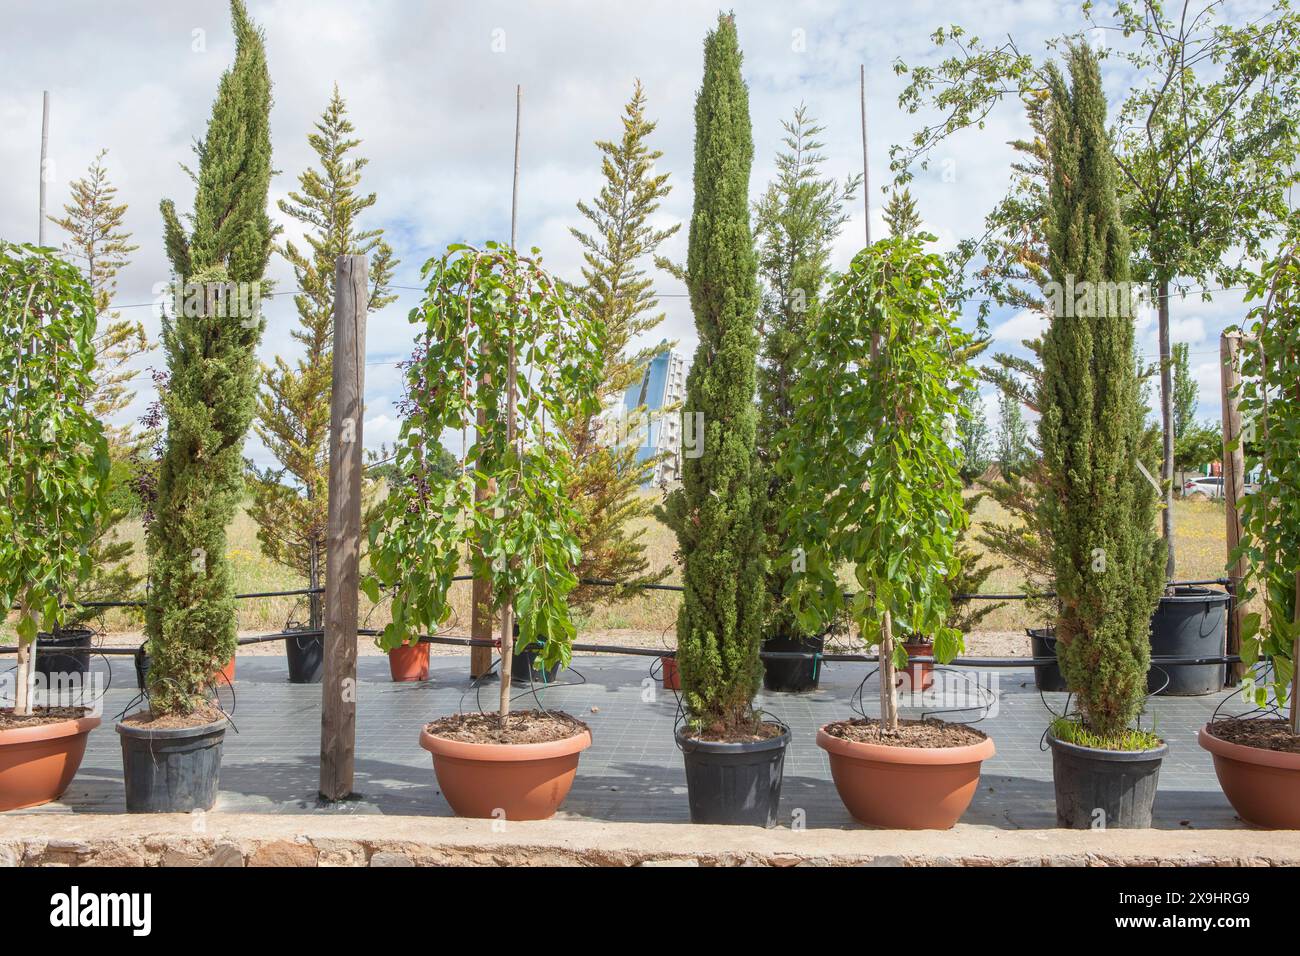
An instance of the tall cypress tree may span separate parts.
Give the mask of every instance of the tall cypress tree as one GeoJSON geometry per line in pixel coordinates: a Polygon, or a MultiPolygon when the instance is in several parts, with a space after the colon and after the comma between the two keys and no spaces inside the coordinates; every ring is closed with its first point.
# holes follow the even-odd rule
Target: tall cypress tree
{"type": "Polygon", "coordinates": [[[688,245],[687,280],[699,341],[688,380],[684,414],[689,425],[698,413],[703,416],[702,454],[683,458],[683,484],[670,495],[658,514],[676,533],[683,564],[684,599],[677,621],[678,654],[686,703],[693,727],[719,732],[743,733],[755,730],[752,700],[761,679],[759,648],[763,619],[762,474],[756,460],[755,378],[758,341],[755,326],[758,298],[756,257],[750,228],[748,189],[753,150],[747,91],[740,72],[741,58],[733,16],[723,14],[706,39],[704,75],[695,110],[694,200],[688,245]]]}
{"type": "MultiPolygon", "coordinates": [[[[638,79],[622,116],[623,134],[617,141],[597,141],[605,183],[593,203],[578,202],[579,211],[595,230],[590,235],[577,228],[569,229],[584,250],[582,302],[605,329],[601,355],[603,377],[599,395],[602,407],[619,402],[625,390],[641,377],[645,364],[666,346],[629,352],[632,340],[653,330],[663,319],[652,281],[644,272],[645,260],[654,258],[660,245],[678,231],[680,223],[659,230],[650,221],[671,189],[668,173],[654,173],[654,165],[663,154],[646,143],[657,124],[647,118],[644,90],[638,79]]],[[[662,580],[670,569],[650,571],[642,538],[645,529],[631,531],[628,524],[652,513],[640,487],[651,478],[656,461],[652,456],[638,462],[639,443],[631,440],[619,444],[601,440],[594,414],[576,414],[565,429],[573,460],[566,494],[578,509],[577,535],[582,555],[576,570],[580,579],[613,580],[633,587],[662,580]]],[[[609,593],[605,588],[581,584],[569,594],[570,606],[584,606],[609,593]]]]}
{"type": "Polygon", "coordinates": [[[168,379],[161,396],[167,421],[165,447],[159,467],[156,509],[147,537],[152,579],[145,626],[153,659],[148,682],[153,713],[189,713],[195,709],[210,675],[230,658],[236,649],[236,620],[231,575],[226,556],[226,529],[243,489],[242,447],[253,416],[258,367],[255,352],[264,325],[257,298],[274,236],[266,210],[271,170],[269,123],[271,88],[261,32],[248,18],[243,2],[232,0],[232,19],[237,42],[234,64],[222,77],[204,140],[194,147],[198,158],[195,207],[187,234],[170,200],[162,201],[166,246],[182,296],[181,307],[163,323],[162,340],[168,363],[168,379]]]}
{"type": "MultiPolygon", "coordinates": [[[[337,85],[309,143],[320,159],[320,169],[308,169],[299,176],[299,190],[278,203],[280,211],[309,227],[305,250],[288,241],[278,251],[293,267],[298,291],[294,298],[300,325],[290,333],[305,349],[295,366],[278,357],[262,374],[264,388],[259,395],[255,430],[281,467],[260,471],[252,468],[253,515],[264,555],[304,577],[313,588],[319,586],[323,575],[327,512],[328,434],[330,417],[335,263],[339,255],[356,254],[370,256],[369,310],[374,312],[396,300],[389,288],[397,262],[380,229],[361,230],[358,216],[376,203],[376,194],[357,194],[366,159],[350,155],[360,143],[337,85]]],[[[313,622],[319,625],[318,603],[313,599],[313,622]]]]}
{"type": "Polygon", "coordinates": [[[1046,480],[1040,504],[1044,526],[1050,533],[1059,606],[1058,655],[1067,684],[1078,695],[1083,721],[1099,737],[1113,742],[1139,714],[1146,690],[1150,620],[1163,586],[1163,558],[1154,525],[1157,492],[1138,467],[1157,468],[1144,432],[1140,385],[1133,357],[1134,319],[1128,288],[1130,246],[1116,194],[1114,162],[1106,129],[1106,105],[1095,55],[1081,44],[1068,50],[1069,83],[1055,67],[1051,70],[1050,181],[1048,220],[1049,272],[1054,283],[1051,324],[1043,339],[1040,438],[1046,480]],[[1115,301],[1104,289],[1124,290],[1115,301]]]}

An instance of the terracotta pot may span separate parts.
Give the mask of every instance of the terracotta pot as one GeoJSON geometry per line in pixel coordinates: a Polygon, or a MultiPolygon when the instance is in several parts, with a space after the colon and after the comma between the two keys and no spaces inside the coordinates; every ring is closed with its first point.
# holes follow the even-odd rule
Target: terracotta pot
{"type": "Polygon", "coordinates": [[[661,676],[664,689],[677,691],[681,689],[680,670],[676,658],[669,656],[660,657],[661,665],[661,676]]]}
{"type": "MultiPolygon", "coordinates": [[[[929,662],[909,662],[908,666],[896,678],[896,686],[903,687],[906,680],[907,689],[914,693],[926,691],[934,684],[933,664],[929,662]]],[[[926,657],[933,657],[933,643],[917,641],[915,642],[904,642],[903,646],[910,658],[919,656],[926,657]]]]}
{"type": "Polygon", "coordinates": [[[589,731],[558,741],[528,744],[488,744],[461,742],[434,736],[422,730],[419,744],[431,753],[439,787],[456,814],[463,817],[504,819],[513,821],[546,819],[553,815],[567,796],[575,776],[580,753],[591,745],[592,739],[589,731]]]}
{"type": "Polygon", "coordinates": [[[898,829],[948,829],[955,825],[970,803],[978,785],[982,761],[994,756],[995,749],[991,737],[972,745],[947,748],[906,748],[848,741],[828,734],[823,726],[817,734],[817,744],[828,752],[833,779],[841,799],[854,818],[867,825],[898,829]]]}
{"type": "Polygon", "coordinates": [[[218,688],[227,686],[235,681],[236,659],[234,655],[223,668],[213,673],[213,682],[218,688]]]}
{"type": "Polygon", "coordinates": [[[1212,735],[1206,726],[1198,731],[1198,743],[1212,754],[1215,769],[1220,785],[1233,808],[1241,819],[1256,826],[1273,829],[1300,829],[1300,754],[1272,751],[1226,741],[1212,735]]]}
{"type": "MultiPolygon", "coordinates": [[[[142,690],[146,688],[148,675],[151,665],[151,656],[142,644],[137,650],[135,657],[135,667],[137,683],[137,687],[142,690]]],[[[223,688],[234,682],[236,670],[236,658],[233,654],[228,663],[222,668],[213,672],[211,680],[213,687],[217,689],[223,688]]]]}
{"type": "Polygon", "coordinates": [[[53,801],[63,794],[73,779],[83,759],[89,732],[101,723],[101,718],[89,716],[57,722],[4,730],[0,730],[0,811],[33,807],[53,801]]]}
{"type": "Polygon", "coordinates": [[[428,680],[429,668],[429,648],[427,644],[420,642],[415,644],[405,644],[389,651],[388,655],[391,677],[394,682],[420,682],[428,680]]]}

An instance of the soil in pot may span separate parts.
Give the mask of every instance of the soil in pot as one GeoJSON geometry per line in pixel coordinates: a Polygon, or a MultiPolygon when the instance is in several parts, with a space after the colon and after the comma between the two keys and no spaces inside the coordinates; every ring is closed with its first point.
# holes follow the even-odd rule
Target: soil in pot
{"type": "Polygon", "coordinates": [[[1061,672],[1059,664],[1055,662],[1056,654],[1055,628],[1031,628],[1026,630],[1031,642],[1031,656],[1035,658],[1053,658],[1051,664],[1034,664],[1035,685],[1038,690],[1044,692],[1068,692],[1068,687],[1061,672]]]}
{"type": "Polygon", "coordinates": [[[1167,744],[1147,750],[1109,750],[1087,747],[1061,740],[1049,731],[1047,737],[1053,756],[1053,773],[1058,827],[1077,829],[1133,829],[1150,827],[1161,762],[1168,751],[1167,744]]]}
{"type": "Polygon", "coordinates": [[[779,636],[770,638],[762,644],[762,653],[798,654],[798,657],[763,657],[764,689],[770,692],[802,693],[816,690],[819,682],[825,639],[824,634],[814,637],[797,637],[779,636]]]}
{"type": "Polygon", "coordinates": [[[127,811],[133,813],[182,812],[211,809],[216,800],[223,743],[227,718],[216,706],[206,705],[187,715],[155,715],[147,710],[130,715],[117,725],[123,754],[124,781],[127,811]]]}
{"type": "Polygon", "coordinates": [[[1209,723],[1198,732],[1198,743],[1211,753],[1219,783],[1237,815],[1244,821],[1256,826],[1273,829],[1300,829],[1300,738],[1292,734],[1289,721],[1282,719],[1227,719],[1209,723]]]}
{"type": "Polygon", "coordinates": [[[554,815],[571,788],[581,752],[591,745],[591,733],[586,724],[563,712],[513,711],[507,727],[502,729],[498,715],[471,713],[440,718],[425,726],[420,735],[420,745],[431,753],[440,790],[458,816],[512,820],[542,820],[554,815]]]}
{"type": "Polygon", "coordinates": [[[82,762],[89,732],[100,724],[100,718],[89,716],[87,709],[79,708],[38,708],[32,716],[15,716],[11,709],[0,710],[0,811],[33,807],[56,800],[66,791],[82,762]]]}
{"type": "Polygon", "coordinates": [[[428,680],[429,670],[429,646],[421,641],[414,644],[404,644],[389,651],[388,656],[391,677],[394,682],[422,682],[428,680]]]}
{"type": "MultiPolygon", "coordinates": [[[[1226,619],[1231,597],[1226,592],[1198,586],[1177,586],[1172,594],[1163,595],[1151,620],[1151,653],[1153,657],[1189,659],[1223,656],[1226,645],[1226,619]]],[[[1148,692],[1168,696],[1198,696],[1217,693],[1224,687],[1226,666],[1221,663],[1186,665],[1164,665],[1152,662],[1148,675],[1148,692]]]]}
{"type": "Polygon", "coordinates": [[[950,829],[966,810],[978,786],[981,764],[996,752],[991,738],[969,726],[932,719],[900,720],[898,731],[887,731],[878,720],[849,720],[828,724],[819,730],[816,743],[828,753],[833,777],[839,796],[856,820],[871,826],[905,829],[950,829]]]}
{"type": "Polygon", "coordinates": [[[773,827],[777,824],[785,755],[791,736],[788,729],[773,723],[761,723],[755,733],[739,737],[717,733],[692,734],[686,727],[678,727],[675,737],[684,757],[691,821],[695,823],[773,827]]]}

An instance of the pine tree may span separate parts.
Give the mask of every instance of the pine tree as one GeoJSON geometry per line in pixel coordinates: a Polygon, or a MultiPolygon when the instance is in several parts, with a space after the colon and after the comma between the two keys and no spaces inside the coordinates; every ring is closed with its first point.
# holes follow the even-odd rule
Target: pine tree
{"type": "Polygon", "coordinates": [[[161,396],[166,416],[166,438],[158,475],[156,515],[147,533],[152,579],[145,622],[152,660],[149,676],[150,707],[156,713],[192,713],[210,676],[228,661],[236,649],[236,618],[225,531],[243,490],[242,446],[254,414],[258,365],[254,354],[263,326],[258,297],[274,234],[266,210],[271,170],[269,119],[271,89],[262,34],[248,18],[243,2],[232,0],[232,19],[237,42],[234,65],[222,76],[204,140],[194,147],[198,158],[195,204],[188,234],[169,199],[162,202],[166,246],[183,301],[173,316],[164,318],[162,337],[169,375],[161,396]]]}
{"type": "MultiPolygon", "coordinates": [[[[138,249],[125,227],[127,204],[116,202],[117,192],[104,166],[105,149],[96,156],[85,176],[71,183],[71,201],[64,205],[65,216],[49,218],[69,234],[63,248],[65,256],[79,264],[91,288],[96,314],[94,386],[87,407],[105,427],[111,464],[109,491],[105,507],[99,514],[90,547],[91,573],[75,593],[76,602],[120,601],[132,597],[143,577],[131,571],[128,563],[134,551],[133,542],[118,538],[113,531],[128,514],[127,497],[119,492],[133,478],[134,458],[142,444],[129,425],[113,426],[107,421],[130,406],[135,394],[129,386],[139,371],[128,366],[129,362],[150,349],[142,322],[122,318],[121,312],[111,310],[119,273],[130,264],[130,255],[138,249]]],[[[69,622],[77,623],[103,612],[78,611],[69,622]]]]}
{"type": "MultiPolygon", "coordinates": [[[[644,365],[669,345],[629,352],[630,342],[654,329],[663,319],[652,282],[641,264],[681,227],[655,228],[650,221],[671,189],[668,174],[653,171],[663,152],[651,149],[646,142],[658,124],[647,119],[644,90],[638,79],[622,116],[623,134],[619,141],[597,141],[605,184],[592,204],[578,202],[577,207],[594,232],[569,229],[584,249],[583,285],[579,292],[583,305],[606,328],[601,357],[603,376],[599,397],[602,409],[616,403],[621,414],[623,393],[640,377],[644,365]]],[[[642,530],[631,531],[629,525],[653,513],[640,488],[652,475],[657,460],[651,456],[638,463],[638,441],[604,442],[595,415],[575,415],[566,431],[573,458],[567,492],[579,515],[576,531],[582,554],[576,572],[580,579],[616,581],[630,589],[665,578],[670,568],[649,573],[642,530]]],[[[569,596],[570,606],[586,606],[609,592],[604,588],[581,584],[569,596]]]]}
{"type": "Polygon", "coordinates": [[[694,204],[688,243],[687,279],[699,342],[688,380],[684,414],[704,416],[703,449],[698,457],[683,456],[683,485],[670,494],[658,514],[676,533],[683,564],[684,599],[677,620],[678,660],[692,726],[733,732],[754,730],[752,700],[762,678],[759,651],[763,614],[763,475],[756,462],[756,357],[757,267],[750,224],[748,191],[753,149],[747,90],[740,73],[741,58],[733,16],[723,15],[705,40],[705,72],[695,108],[694,204]]]}
{"type": "MultiPolygon", "coordinates": [[[[294,366],[277,355],[273,366],[262,369],[263,388],[258,397],[255,431],[280,465],[263,471],[250,467],[253,515],[264,555],[319,587],[323,577],[327,511],[328,449],[332,379],[334,279],[337,256],[352,254],[370,256],[369,310],[373,313],[397,299],[389,292],[396,261],[381,229],[362,230],[357,223],[361,213],[375,205],[376,194],[357,194],[366,159],[349,155],[360,143],[337,86],[309,141],[320,160],[320,169],[308,169],[299,176],[299,190],[278,203],[280,211],[308,227],[305,250],[288,241],[278,250],[293,268],[298,290],[294,300],[300,325],[290,333],[305,349],[294,366]]],[[[313,625],[319,625],[319,602],[313,598],[313,625]]]]}
{"type": "Polygon", "coordinates": [[[780,561],[787,550],[776,528],[789,509],[792,478],[777,473],[775,465],[786,449],[780,435],[793,418],[797,363],[811,334],[817,302],[827,276],[832,243],[848,217],[842,206],[852,199],[861,177],[840,184],[820,176],[823,144],[818,138],[824,130],[802,104],[795,108],[791,121],[782,121],[784,149],[776,154],[777,175],[755,206],[755,233],[758,244],[758,267],[764,290],[758,317],[763,350],[757,373],[759,405],[757,448],[767,487],[764,521],[768,558],[765,580],[768,608],[763,638],[803,636],[784,592],[791,573],[789,563],[780,561]]]}
{"type": "MultiPolygon", "coordinates": [[[[1157,494],[1137,466],[1156,469],[1143,420],[1137,371],[1133,360],[1134,324],[1130,295],[1122,295],[1118,307],[1096,300],[1081,310],[1076,303],[1058,301],[1043,343],[1042,410],[1039,431],[1046,483],[1041,501],[1044,526],[1050,530],[1060,611],[1057,624],[1058,652],[1064,678],[1078,697],[1083,720],[1102,740],[1115,741],[1139,714],[1145,695],[1150,652],[1149,624],[1163,586],[1163,555],[1154,527],[1157,494]]],[[[1130,246],[1117,198],[1114,165],[1106,128],[1106,105],[1095,55],[1081,44],[1069,49],[1070,84],[1055,67],[1051,72],[1051,182],[1048,225],[1049,270],[1056,283],[1113,283],[1128,289],[1130,246]]]]}

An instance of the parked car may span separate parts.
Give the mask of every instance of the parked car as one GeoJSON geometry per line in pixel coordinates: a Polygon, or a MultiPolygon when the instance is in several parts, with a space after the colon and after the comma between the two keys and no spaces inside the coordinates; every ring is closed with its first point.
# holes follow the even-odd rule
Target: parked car
{"type": "Polygon", "coordinates": [[[1187,497],[1197,494],[1214,499],[1222,498],[1224,494],[1224,479],[1220,476],[1203,476],[1187,480],[1183,488],[1183,496],[1187,497]]]}

